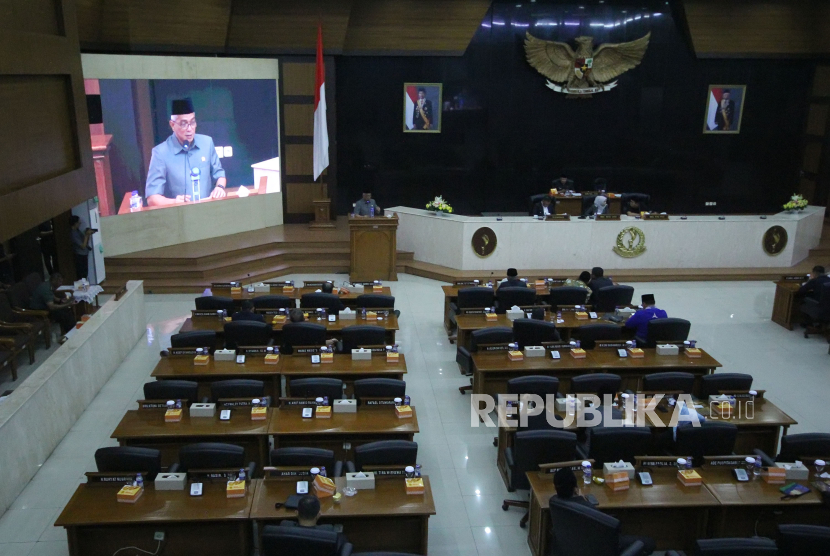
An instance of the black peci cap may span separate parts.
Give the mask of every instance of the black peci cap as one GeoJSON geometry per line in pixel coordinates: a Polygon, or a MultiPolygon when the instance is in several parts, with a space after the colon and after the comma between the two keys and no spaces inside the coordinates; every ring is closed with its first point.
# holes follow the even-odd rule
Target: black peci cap
{"type": "Polygon", "coordinates": [[[508,268],[507,271],[507,276],[510,277],[514,277],[518,276],[518,272],[517,269],[513,268],[508,268]]]}
{"type": "Polygon", "coordinates": [[[195,110],[191,99],[189,97],[187,98],[173,100],[172,104],[171,115],[181,115],[195,113],[195,110]]]}
{"type": "Polygon", "coordinates": [[[650,304],[655,304],[655,296],[652,294],[643,294],[641,297],[641,302],[643,305],[650,304]]]}

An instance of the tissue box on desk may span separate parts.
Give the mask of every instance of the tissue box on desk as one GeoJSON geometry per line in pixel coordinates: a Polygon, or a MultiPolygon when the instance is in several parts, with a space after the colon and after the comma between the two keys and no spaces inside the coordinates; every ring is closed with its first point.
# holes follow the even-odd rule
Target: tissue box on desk
{"type": "Polygon", "coordinates": [[[809,480],[810,470],[800,462],[792,463],[788,463],[776,462],[775,465],[778,468],[783,468],[786,473],[786,480],[801,480],[805,481],[809,480]]]}
{"type": "Polygon", "coordinates": [[[679,355],[679,350],[678,346],[670,344],[665,345],[656,345],[656,351],[657,355],[679,355]]]}
{"type": "Polygon", "coordinates": [[[603,466],[604,477],[608,477],[610,474],[623,472],[627,473],[628,479],[634,479],[635,474],[635,470],[632,464],[628,462],[606,462],[603,466]]]}
{"type": "Polygon", "coordinates": [[[353,311],[347,308],[346,310],[340,311],[338,315],[341,320],[355,320],[356,318],[356,313],[353,311]]]}
{"type": "Polygon", "coordinates": [[[333,400],[333,413],[356,413],[357,405],[357,400],[351,399],[343,399],[339,400],[333,400]]]}
{"type": "Polygon", "coordinates": [[[189,413],[191,418],[198,417],[207,417],[211,418],[215,416],[216,407],[215,403],[195,403],[190,405],[189,413]]]}
{"type": "Polygon", "coordinates": [[[526,346],[524,350],[524,356],[529,358],[532,357],[545,357],[545,348],[542,346],[526,346]]]}
{"type": "Polygon", "coordinates": [[[184,490],[187,480],[187,473],[159,473],[156,477],[154,484],[155,490],[159,491],[184,490]]]}
{"type": "Polygon", "coordinates": [[[512,308],[506,311],[507,318],[511,321],[518,319],[525,318],[525,314],[524,311],[518,308],[512,308]]]}
{"type": "Polygon", "coordinates": [[[270,286],[266,284],[262,283],[258,283],[253,285],[254,291],[256,293],[270,293],[270,286]]]}
{"type": "Polygon", "coordinates": [[[365,489],[375,489],[375,477],[373,472],[364,472],[362,473],[346,473],[346,486],[354,488],[358,490],[365,489]]]}
{"type": "Polygon", "coordinates": [[[215,361],[234,361],[236,357],[236,352],[233,350],[221,349],[223,350],[216,350],[214,353],[214,357],[215,361]]]}
{"type": "Polygon", "coordinates": [[[351,354],[352,352],[352,360],[371,360],[372,356],[371,350],[362,348],[352,349],[351,354]]]}

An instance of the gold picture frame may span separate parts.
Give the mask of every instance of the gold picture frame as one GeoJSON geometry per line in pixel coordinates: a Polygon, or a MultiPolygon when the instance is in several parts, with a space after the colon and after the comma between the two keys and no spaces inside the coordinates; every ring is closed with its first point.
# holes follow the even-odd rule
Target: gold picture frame
{"type": "Polygon", "coordinates": [[[442,119],[442,108],[443,104],[441,83],[404,83],[403,100],[403,133],[441,133],[442,119]],[[417,105],[420,91],[424,92],[425,107],[419,111],[417,105]],[[426,116],[427,123],[424,123],[424,116],[426,116]]]}
{"type": "Polygon", "coordinates": [[[730,85],[720,84],[709,86],[707,95],[706,108],[704,113],[703,134],[740,134],[742,119],[746,97],[746,85],[730,85]],[[723,96],[728,93],[732,106],[731,113],[724,114],[719,108],[723,100],[723,96]]]}

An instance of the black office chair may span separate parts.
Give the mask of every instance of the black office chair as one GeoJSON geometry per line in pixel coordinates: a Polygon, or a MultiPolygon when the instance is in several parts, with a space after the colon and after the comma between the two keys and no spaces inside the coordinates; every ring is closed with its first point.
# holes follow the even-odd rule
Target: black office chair
{"type": "Polygon", "coordinates": [[[830,555],[830,527],[813,525],[793,524],[778,524],[779,538],[777,544],[780,556],[799,556],[806,555],[825,556],[830,555]]]}
{"type": "Polygon", "coordinates": [[[212,311],[225,310],[230,316],[234,311],[234,301],[232,298],[217,296],[202,296],[195,298],[195,302],[196,310],[203,311],[212,311]]]}
{"type": "Polygon", "coordinates": [[[678,456],[686,456],[691,455],[695,466],[702,465],[704,456],[717,456],[733,454],[738,432],[737,426],[731,423],[707,420],[697,426],[687,423],[677,427],[676,434],[676,439],[671,453],[678,456]]]}
{"type": "Polygon", "coordinates": [[[388,466],[392,465],[411,466],[416,465],[418,446],[417,442],[402,440],[383,440],[364,444],[354,448],[354,462],[347,462],[347,471],[352,472],[360,471],[366,466],[388,466]]]}
{"type": "MultiPolygon", "coordinates": [[[[531,487],[525,473],[539,470],[540,464],[574,460],[576,456],[576,448],[577,438],[575,433],[566,431],[546,430],[529,430],[515,433],[514,445],[505,449],[509,493],[518,490],[527,490],[531,487]]],[[[504,499],[502,508],[506,512],[509,507],[529,508],[529,502],[504,499]]],[[[526,511],[520,522],[520,527],[525,528],[530,514],[526,511]]]]}
{"type": "Polygon", "coordinates": [[[710,395],[717,395],[721,392],[726,391],[747,391],[751,389],[753,380],[752,375],[741,373],[717,373],[701,377],[700,386],[700,399],[707,400],[710,395]]]}
{"type": "Polygon", "coordinates": [[[646,392],[681,392],[685,394],[692,394],[694,388],[695,378],[694,374],[683,372],[662,372],[660,373],[648,374],[643,377],[642,390],[646,392]]]}
{"type": "Polygon", "coordinates": [[[554,342],[560,340],[560,336],[554,323],[524,318],[513,320],[513,332],[514,340],[519,344],[519,348],[522,349],[526,346],[538,346],[545,342],[554,342]]]}
{"type": "Polygon", "coordinates": [[[536,292],[534,288],[524,287],[500,287],[496,293],[495,305],[496,313],[503,314],[509,309],[515,305],[521,307],[529,306],[535,304],[536,300],[536,292]]]}
{"type": "Polygon", "coordinates": [[[342,302],[337,294],[321,293],[309,293],[301,295],[300,304],[300,308],[325,308],[328,314],[338,315],[342,306],[342,302]]]}
{"type": "Polygon", "coordinates": [[[535,375],[528,375],[514,378],[507,381],[507,393],[520,395],[525,394],[531,394],[540,396],[545,401],[547,395],[551,395],[555,397],[558,392],[559,384],[559,379],[555,377],[535,375]]]}
{"type": "Polygon", "coordinates": [[[579,327],[577,330],[582,349],[594,349],[596,341],[614,341],[622,339],[622,328],[614,324],[590,324],[579,327]]]}
{"type": "Polygon", "coordinates": [[[642,338],[636,337],[637,346],[647,348],[653,348],[661,342],[676,342],[685,341],[688,337],[691,325],[690,321],[678,318],[659,318],[651,320],[647,323],[647,338],[642,338]]]}
{"type": "Polygon", "coordinates": [[[352,349],[368,346],[386,345],[386,332],[383,327],[374,325],[354,325],[344,327],[341,332],[342,342],[342,353],[350,354],[352,349]]]}
{"type": "Polygon", "coordinates": [[[293,353],[293,346],[325,346],[327,329],[324,325],[308,322],[287,322],[282,329],[282,348],[286,354],[293,353]]]}
{"type": "Polygon", "coordinates": [[[811,326],[805,329],[803,337],[807,338],[810,332],[817,332],[826,327],[830,320],[830,283],[826,283],[821,286],[818,300],[808,297],[804,297],[800,311],[804,314],[811,326]]]}
{"type": "MultiPolygon", "coordinates": [[[[471,376],[473,373],[472,353],[478,352],[478,345],[499,344],[508,344],[513,342],[513,332],[512,328],[504,327],[490,327],[473,331],[470,335],[470,346],[469,351],[466,347],[458,345],[457,350],[456,361],[460,369],[465,375],[471,376]]],[[[459,392],[463,395],[465,391],[473,389],[471,385],[459,387],[459,392]]]]}
{"type": "Polygon", "coordinates": [[[394,398],[399,397],[403,399],[406,389],[406,381],[389,378],[368,378],[354,381],[354,396],[356,399],[367,398],[394,398]]]}
{"type": "Polygon", "coordinates": [[[307,398],[328,397],[329,401],[337,400],[343,398],[343,381],[339,379],[319,377],[314,377],[310,378],[296,379],[289,381],[290,397],[301,398],[307,398]]]}
{"type": "Polygon", "coordinates": [[[550,288],[550,293],[548,297],[548,303],[553,311],[557,310],[557,307],[562,306],[584,305],[587,301],[590,291],[580,287],[563,286],[550,288]]]}
{"type": "Polygon", "coordinates": [[[549,501],[550,517],[552,528],[551,553],[561,556],[640,556],[644,553],[645,545],[643,540],[623,537],[620,533],[621,525],[619,520],[593,508],[552,496],[549,501]]]}
{"type": "Polygon", "coordinates": [[[255,309],[282,309],[280,308],[288,309],[295,308],[295,301],[290,297],[283,295],[265,295],[256,297],[251,300],[255,309]]]}
{"type": "Polygon", "coordinates": [[[182,380],[157,380],[157,381],[145,383],[143,388],[144,398],[147,400],[174,400],[179,399],[185,402],[195,403],[198,402],[198,383],[194,381],[182,380]]]}
{"type": "Polygon", "coordinates": [[[179,462],[170,467],[170,472],[184,472],[197,469],[213,470],[224,469],[246,469],[248,479],[252,478],[255,468],[255,462],[245,462],[245,451],[243,447],[231,444],[214,442],[203,442],[182,446],[179,451],[179,462]]]}
{"type": "Polygon", "coordinates": [[[262,529],[261,552],[262,556],[351,556],[353,548],[349,542],[343,543],[343,547],[337,548],[341,543],[340,534],[333,530],[317,528],[281,525],[267,525],[262,529]]]}
{"type": "Polygon", "coordinates": [[[390,295],[376,294],[363,294],[356,297],[356,308],[377,309],[394,309],[395,303],[395,297],[390,295]]]}
{"type": "Polygon", "coordinates": [[[270,450],[270,465],[278,467],[300,467],[313,468],[311,467],[326,468],[328,477],[340,477],[342,474],[342,462],[335,459],[334,451],[319,448],[307,447],[286,447],[270,450]]]}
{"type": "Polygon", "coordinates": [[[775,462],[793,462],[797,460],[812,459],[830,459],[830,434],[826,433],[802,433],[800,434],[788,434],[781,437],[781,445],[780,452],[777,456],[772,457],[759,449],[755,449],[754,453],[762,457],[763,466],[773,466],[775,462]]]}
{"type": "Polygon", "coordinates": [[[161,470],[161,450],[141,447],[123,446],[99,448],[94,455],[98,472],[105,473],[130,473],[147,472],[146,479],[152,481],[161,470]]]}
{"type": "Polygon", "coordinates": [[[608,373],[594,373],[575,376],[571,380],[570,394],[596,394],[601,398],[605,395],[614,395],[620,392],[621,388],[622,379],[619,375],[608,373]]]}
{"type": "MultiPolygon", "coordinates": [[[[529,197],[528,202],[528,216],[534,216],[534,209],[536,204],[541,202],[544,197],[549,194],[538,194],[529,197]]],[[[554,212],[553,204],[551,204],[550,211],[554,212]]]]}
{"type": "Polygon", "coordinates": [[[587,439],[585,443],[577,446],[580,456],[584,459],[594,459],[597,466],[601,466],[606,462],[624,461],[633,462],[636,456],[650,455],[653,451],[653,435],[648,427],[593,427],[586,430],[587,439]]]}
{"type": "Polygon", "coordinates": [[[211,400],[215,403],[220,399],[247,398],[261,398],[265,396],[264,382],[259,380],[247,379],[231,379],[212,382],[210,387],[211,393],[211,400]]]}
{"type": "Polygon", "coordinates": [[[600,288],[596,293],[596,302],[594,305],[594,311],[605,313],[610,312],[614,312],[618,306],[625,306],[630,304],[633,297],[634,288],[626,285],[616,285],[600,288]]]}
{"type": "Polygon", "coordinates": [[[697,539],[693,556],[775,556],[779,554],[778,549],[775,542],[770,539],[762,537],[754,537],[750,538],[729,538],[697,539]]]}
{"type": "Polygon", "coordinates": [[[582,210],[581,215],[586,216],[588,215],[592,208],[597,195],[582,195],[582,210]]]}
{"type": "Polygon", "coordinates": [[[272,340],[272,326],[263,322],[249,321],[234,321],[225,323],[224,328],[225,348],[234,350],[241,346],[266,346],[271,344],[272,340]]]}
{"type": "Polygon", "coordinates": [[[495,296],[493,288],[485,287],[466,287],[458,290],[457,302],[449,304],[453,314],[458,314],[461,309],[492,307],[495,305],[495,296]]]}
{"type": "Polygon", "coordinates": [[[211,331],[194,330],[171,335],[171,347],[174,348],[209,348],[209,350],[213,350],[216,344],[217,332],[211,331]]]}

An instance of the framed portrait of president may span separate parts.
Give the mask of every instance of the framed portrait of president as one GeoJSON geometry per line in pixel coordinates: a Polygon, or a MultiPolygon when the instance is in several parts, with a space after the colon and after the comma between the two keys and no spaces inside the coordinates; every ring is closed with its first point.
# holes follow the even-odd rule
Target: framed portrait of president
{"type": "Polygon", "coordinates": [[[441,133],[442,114],[442,83],[404,83],[404,105],[403,132],[408,133],[441,133]]]}
{"type": "Polygon", "coordinates": [[[739,134],[746,93],[746,85],[710,85],[707,97],[707,105],[703,133],[720,134],[739,134]]]}

